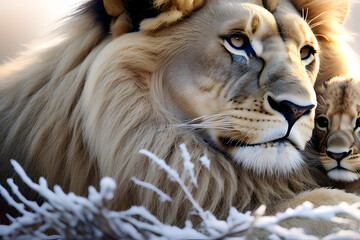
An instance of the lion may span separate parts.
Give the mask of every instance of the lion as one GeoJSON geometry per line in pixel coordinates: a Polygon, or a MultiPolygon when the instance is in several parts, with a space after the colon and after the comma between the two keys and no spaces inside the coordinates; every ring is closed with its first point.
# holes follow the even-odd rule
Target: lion
{"type": "MultiPolygon", "coordinates": [[[[87,3],[64,25],[62,33],[48,49],[38,48],[0,67],[0,138],[1,184],[14,173],[8,163],[11,158],[16,159],[33,179],[45,176],[50,186],[57,184],[67,191],[86,196],[89,185],[97,186],[103,176],[113,177],[118,185],[114,199],[109,207],[115,210],[124,210],[133,205],[144,205],[163,222],[183,226],[186,219],[193,218],[191,204],[186,201],[184,194],[159,168],[143,155],[139,154],[139,149],[148,149],[181,174],[183,167],[179,145],[184,143],[195,161],[205,154],[211,161],[210,170],[193,160],[199,187],[189,187],[199,205],[221,219],[226,218],[231,205],[242,211],[254,211],[262,204],[266,204],[268,215],[310,200],[315,206],[326,204],[335,205],[343,201],[350,203],[358,202],[360,198],[342,191],[319,188],[315,178],[317,170],[305,164],[301,152],[312,135],[316,103],[316,95],[313,87],[317,78],[327,78],[333,73],[319,72],[322,45],[337,44],[340,29],[348,8],[348,1],[328,0],[324,1],[256,0],[166,0],[146,1],[140,6],[138,1],[92,0],[87,3]],[[172,197],[172,203],[160,203],[152,191],[140,187],[131,182],[132,176],[157,186],[172,197]],[[326,26],[319,25],[326,20],[326,26]]],[[[325,221],[321,226],[298,220],[309,234],[324,235],[330,232],[333,226],[325,221]]]]}
{"type": "MultiPolygon", "coordinates": [[[[348,191],[360,193],[359,183],[360,171],[360,135],[359,131],[360,121],[359,115],[360,111],[360,107],[359,103],[360,97],[360,82],[356,77],[346,76],[337,76],[322,84],[322,87],[317,88],[318,104],[316,110],[314,138],[313,140],[315,155],[319,154],[319,160],[323,169],[333,181],[335,186],[344,188],[348,191]]],[[[319,161],[314,161],[313,164],[316,165],[319,161]]]]}

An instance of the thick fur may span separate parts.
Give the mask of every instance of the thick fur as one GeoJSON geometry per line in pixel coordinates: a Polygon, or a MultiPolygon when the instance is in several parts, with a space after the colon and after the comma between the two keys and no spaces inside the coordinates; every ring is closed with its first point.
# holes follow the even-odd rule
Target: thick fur
{"type": "MultiPolygon", "coordinates": [[[[103,22],[93,10],[94,1],[85,6],[85,10],[72,17],[64,27],[63,40],[54,46],[44,50],[33,51],[22,57],[1,67],[0,72],[0,134],[1,184],[12,172],[8,162],[10,158],[17,159],[34,179],[44,175],[50,185],[59,184],[64,190],[86,195],[88,185],[96,185],[102,176],[111,176],[117,181],[118,187],[115,198],[110,207],[117,210],[126,209],[132,205],[142,204],[162,220],[174,224],[183,225],[185,219],[191,215],[191,206],[178,186],[168,180],[166,174],[138,151],[144,147],[166,161],[172,167],[181,173],[183,168],[179,145],[184,142],[192,156],[199,187],[191,188],[195,198],[204,209],[212,211],[218,218],[225,218],[231,205],[242,211],[254,210],[261,204],[268,205],[268,213],[273,213],[307,200],[318,204],[318,194],[310,192],[317,187],[314,177],[317,170],[304,165],[297,150],[303,148],[312,133],[314,110],[297,120],[284,144],[270,142],[282,136],[288,125],[284,117],[267,103],[269,94],[277,101],[288,100],[296,103],[305,101],[307,105],[315,104],[315,93],[312,88],[318,69],[317,53],[311,70],[304,69],[296,49],[289,54],[278,32],[276,21],[271,12],[276,4],[267,4],[269,11],[262,7],[262,1],[239,8],[241,1],[183,1],[154,1],[162,12],[158,17],[141,22],[139,32],[125,33],[131,29],[130,17],[118,7],[111,15],[120,15],[109,20],[114,36],[104,35],[103,22]],[[259,21],[269,27],[249,34],[262,34],[269,31],[276,40],[268,50],[254,47],[257,54],[274,51],[280,58],[270,58],[250,64],[249,71],[238,71],[240,64],[233,68],[229,67],[234,61],[222,46],[223,41],[211,42],[207,49],[205,32],[211,33],[214,25],[218,31],[217,17],[227,24],[238,17],[237,11],[227,10],[226,14],[217,10],[230,9],[228,3],[246,13],[250,12],[257,16],[250,26],[258,26],[259,21]],[[265,131],[260,131],[245,140],[247,144],[255,144],[258,149],[254,152],[258,154],[268,147],[288,168],[282,168],[273,156],[268,166],[252,155],[241,159],[240,147],[218,142],[219,138],[210,136],[224,135],[238,141],[232,133],[239,130],[226,128],[224,132],[211,131],[210,127],[198,132],[182,128],[184,120],[202,117],[202,112],[224,104],[238,109],[237,115],[241,120],[233,120],[232,124],[256,126],[254,119],[261,119],[265,131]],[[283,81],[274,80],[259,91],[257,84],[239,85],[209,84],[210,79],[203,79],[198,69],[202,69],[212,76],[228,76],[231,83],[233,75],[244,76],[253,72],[249,77],[258,78],[259,65],[274,61],[268,66],[275,74],[271,74],[266,71],[259,81],[266,82],[283,72],[286,77],[283,81]],[[156,185],[173,198],[172,203],[160,203],[154,193],[137,186],[129,180],[133,176],[156,185]],[[204,154],[212,161],[210,171],[197,161],[204,154]],[[280,146],[291,152],[288,157],[275,150],[280,146]],[[247,166],[246,161],[251,158],[259,162],[253,166],[247,166]],[[190,56],[205,56],[199,61],[192,61],[190,56]],[[301,197],[296,198],[303,191],[310,191],[301,197]],[[232,95],[231,99],[224,97],[225,93],[232,95]],[[222,95],[214,97],[211,91],[222,95]]],[[[327,199],[320,204],[337,204],[342,201],[352,203],[360,200],[356,196],[332,190],[322,189],[322,193],[327,199]]],[[[289,19],[299,22],[317,49],[316,40],[300,16],[302,5],[296,5],[296,9],[286,1],[280,1],[289,12],[289,19]]],[[[311,224],[306,231],[320,235],[328,231],[311,224]]],[[[325,10],[314,7],[308,10],[315,16],[325,10]]],[[[327,15],[328,19],[344,17],[336,15],[327,15]]],[[[222,117],[212,122],[223,124],[222,117]]],[[[283,37],[288,37],[293,33],[285,31],[283,37]]],[[[333,34],[326,27],[324,34],[333,34]]],[[[338,1],[328,1],[332,6],[338,1]]]]}
{"type": "Polygon", "coordinates": [[[327,81],[333,77],[346,74],[349,75],[356,76],[358,71],[357,67],[359,63],[358,55],[351,49],[348,43],[351,39],[352,34],[348,30],[344,28],[343,23],[346,19],[347,13],[351,6],[352,1],[346,0],[333,1],[331,0],[316,1],[300,0],[292,0],[293,4],[302,10],[302,14],[310,26],[318,40],[320,47],[320,68],[315,87],[321,86],[323,82],[327,81]],[[316,11],[311,10],[316,8],[316,11]]]}

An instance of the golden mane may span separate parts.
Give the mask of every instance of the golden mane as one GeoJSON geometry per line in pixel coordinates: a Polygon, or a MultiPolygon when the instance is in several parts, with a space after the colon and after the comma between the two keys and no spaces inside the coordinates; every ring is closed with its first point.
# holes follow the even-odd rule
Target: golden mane
{"type": "MultiPolygon", "coordinates": [[[[139,149],[146,149],[163,159],[172,167],[182,173],[181,152],[178,145],[185,143],[194,160],[206,155],[211,161],[210,172],[198,162],[194,161],[199,188],[192,190],[197,201],[204,209],[212,211],[218,218],[225,218],[231,205],[242,211],[254,210],[261,204],[267,204],[269,213],[279,210],[281,204],[296,197],[299,193],[317,188],[314,171],[306,166],[287,176],[259,176],[228,160],[225,156],[201,141],[191,132],[174,127],[180,124],[179,120],[167,111],[166,92],[162,91],[161,72],[156,71],[159,63],[165,63],[162,53],[171,51],[161,38],[149,38],[153,34],[158,34],[159,30],[184,18],[200,7],[205,1],[176,1],[154,1],[162,13],[156,18],[142,21],[140,28],[145,34],[134,33],[124,34],[131,28],[128,16],[122,15],[121,7],[112,13],[109,21],[117,38],[105,34],[101,22],[95,22],[97,16],[93,9],[97,1],[92,1],[66,23],[63,28],[64,40],[49,49],[32,52],[26,57],[7,63],[0,68],[0,134],[1,184],[10,176],[9,158],[17,159],[33,179],[44,176],[50,185],[59,184],[66,191],[71,191],[85,196],[89,185],[97,185],[102,176],[112,176],[119,185],[111,208],[118,210],[139,204],[144,205],[164,222],[182,225],[190,215],[191,206],[184,198],[184,194],[168,180],[165,173],[139,153],[139,149]],[[152,191],[140,187],[131,182],[132,176],[157,186],[172,197],[172,203],[160,203],[152,191]],[[169,18],[169,12],[182,12],[178,17],[169,18]],[[173,2],[179,3],[174,8],[173,2]],[[121,15],[121,23],[117,22],[121,15]]],[[[319,1],[313,0],[307,4],[294,0],[299,11],[309,8],[309,19],[313,19],[312,24],[322,23],[325,16],[314,18],[324,10],[311,5],[319,1]]],[[[327,29],[328,23],[319,27],[324,30],[315,33],[329,37],[342,34],[339,24],[334,20],[334,28],[327,29]]],[[[342,19],[343,15],[336,12],[327,12],[325,19],[342,19]]],[[[333,73],[323,71],[319,77],[326,78],[333,73]]],[[[328,50],[325,41],[322,53],[328,50]]],[[[339,1],[325,1],[334,5],[339,1]]]]}
{"type": "Polygon", "coordinates": [[[350,47],[348,43],[351,37],[351,33],[343,26],[344,20],[345,22],[351,3],[347,0],[332,1],[330,0],[318,1],[296,0],[292,0],[292,2],[301,12],[304,17],[311,27],[320,45],[320,68],[318,78],[317,76],[316,88],[324,82],[330,80],[332,77],[345,74],[356,75],[357,70],[356,67],[359,62],[358,56],[350,47]],[[316,8],[316,11],[311,10],[316,8]]]}

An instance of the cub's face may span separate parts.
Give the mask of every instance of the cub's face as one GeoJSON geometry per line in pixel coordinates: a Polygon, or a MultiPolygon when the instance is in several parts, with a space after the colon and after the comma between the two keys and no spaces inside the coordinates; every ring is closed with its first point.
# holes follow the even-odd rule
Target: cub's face
{"type": "Polygon", "coordinates": [[[163,82],[171,100],[175,105],[172,110],[184,122],[183,126],[194,129],[195,133],[207,143],[230,158],[235,162],[259,174],[286,174],[298,168],[303,161],[298,150],[303,150],[312,133],[316,98],[313,86],[318,70],[318,45],[316,39],[308,25],[291,4],[286,1],[281,1],[268,10],[262,5],[263,1],[211,0],[202,8],[193,14],[187,19],[173,27],[163,35],[159,34],[165,41],[170,43],[163,69],[163,82]]]}
{"type": "Polygon", "coordinates": [[[360,83],[350,78],[342,77],[337,77],[324,84],[318,91],[318,99],[319,103],[316,112],[316,127],[315,132],[318,143],[318,149],[320,153],[320,160],[328,175],[332,179],[338,181],[352,181],[357,180],[360,176],[360,99],[360,83]]]}

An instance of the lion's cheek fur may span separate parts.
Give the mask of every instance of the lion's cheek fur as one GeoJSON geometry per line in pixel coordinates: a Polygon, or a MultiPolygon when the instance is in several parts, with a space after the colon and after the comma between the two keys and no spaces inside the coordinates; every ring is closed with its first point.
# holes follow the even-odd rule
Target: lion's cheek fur
{"type": "Polygon", "coordinates": [[[215,152],[197,141],[191,133],[178,134],[178,130],[165,127],[179,123],[172,117],[167,115],[161,110],[149,87],[155,84],[149,82],[157,80],[151,75],[156,69],[156,65],[151,65],[153,61],[150,54],[144,54],[142,60],[130,63],[128,61],[129,54],[134,54],[122,46],[122,41],[116,39],[107,45],[91,66],[88,79],[84,87],[84,92],[80,100],[82,107],[81,112],[85,120],[82,127],[91,157],[97,164],[101,176],[111,176],[121,183],[118,187],[112,207],[116,209],[125,209],[134,204],[145,204],[152,212],[156,212],[165,222],[180,222],[186,219],[185,215],[179,219],[180,213],[191,206],[183,202],[184,195],[176,190],[174,184],[167,180],[166,174],[153,164],[144,156],[139,153],[139,149],[147,149],[163,159],[175,169],[182,169],[182,163],[176,160],[181,158],[181,153],[178,147],[181,143],[185,143],[195,160],[199,158],[205,154],[217,160],[212,166],[213,170],[209,172],[196,160],[196,171],[199,176],[200,189],[194,193],[198,201],[204,203],[211,193],[212,201],[205,204],[207,208],[215,210],[225,217],[225,212],[218,205],[218,201],[228,201],[225,205],[230,207],[236,187],[236,175],[229,162],[215,152]],[[176,212],[172,213],[165,211],[164,204],[159,202],[153,192],[142,189],[130,182],[132,175],[142,180],[150,182],[158,186],[173,198],[172,206],[180,206],[176,212]],[[228,176],[225,180],[222,175],[228,176]],[[137,68],[136,72],[131,70],[137,68]],[[122,61],[126,62],[125,67],[122,61]],[[211,186],[212,190],[208,190],[211,186]]]}
{"type": "MultiPolygon", "coordinates": [[[[153,107],[150,103],[149,88],[149,79],[155,68],[154,59],[145,54],[141,54],[133,48],[128,49],[122,45],[127,42],[120,39],[116,39],[107,44],[91,66],[89,71],[88,78],[84,86],[84,93],[80,100],[82,104],[82,112],[86,121],[84,122],[83,129],[87,136],[92,154],[96,159],[101,159],[101,173],[115,176],[115,171],[120,168],[112,165],[115,163],[122,160],[115,161],[122,155],[122,146],[130,145],[137,146],[131,140],[137,138],[136,131],[142,131],[141,124],[146,121],[152,122],[154,117],[148,118],[155,113],[153,107]],[[134,61],[128,61],[135,50],[136,56],[134,61]],[[134,72],[133,69],[140,69],[134,72]],[[150,106],[145,109],[144,106],[150,106]]],[[[145,139],[151,142],[151,139],[145,139]]]]}

